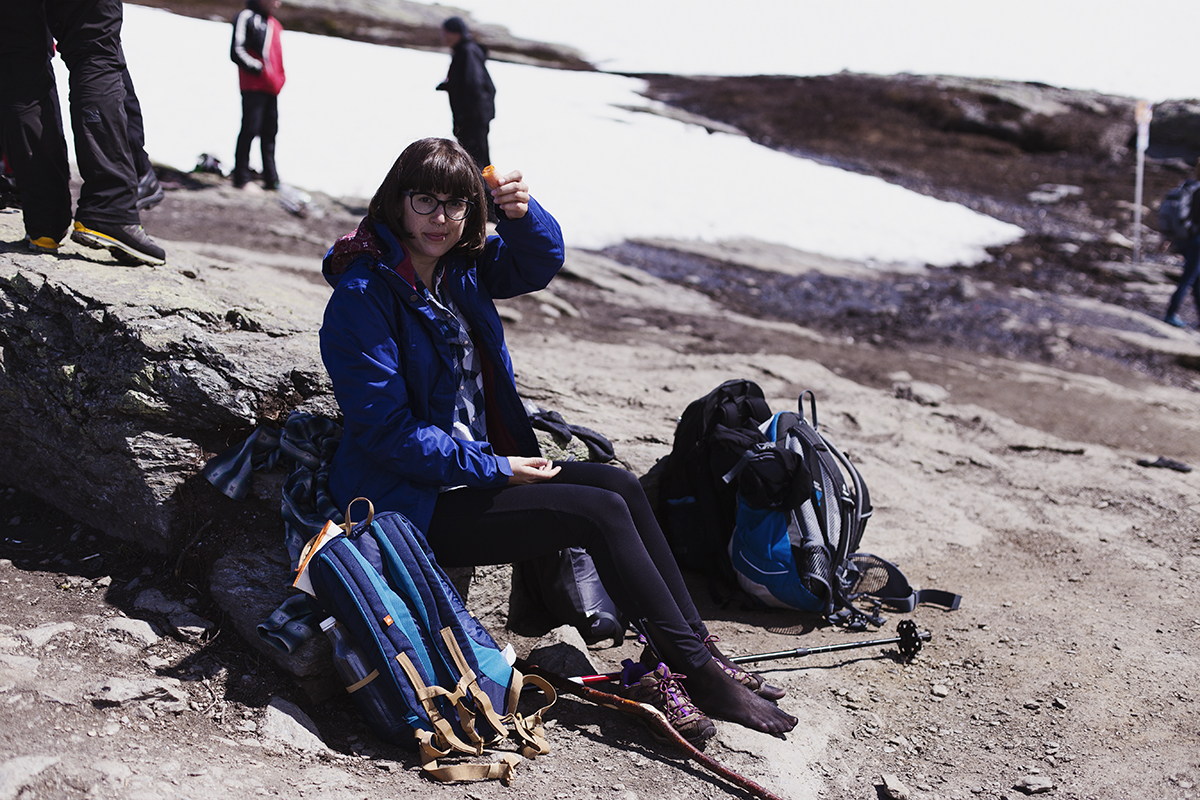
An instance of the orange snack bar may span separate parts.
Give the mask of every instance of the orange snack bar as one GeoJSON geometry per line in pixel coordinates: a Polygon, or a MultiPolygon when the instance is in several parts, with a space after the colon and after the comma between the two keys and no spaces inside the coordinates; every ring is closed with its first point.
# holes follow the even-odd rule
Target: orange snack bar
{"type": "Polygon", "coordinates": [[[499,187],[501,182],[500,177],[494,165],[489,165],[483,168],[482,172],[482,176],[490,188],[495,189],[499,187]]]}

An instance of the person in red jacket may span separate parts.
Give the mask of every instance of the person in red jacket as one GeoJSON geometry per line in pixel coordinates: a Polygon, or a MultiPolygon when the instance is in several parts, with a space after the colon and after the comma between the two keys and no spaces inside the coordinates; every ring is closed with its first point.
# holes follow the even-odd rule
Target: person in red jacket
{"type": "Polygon", "coordinates": [[[250,181],[249,155],[254,138],[260,139],[263,186],[269,190],[277,189],[279,180],[275,160],[275,142],[278,126],[278,95],[286,80],[280,43],[282,26],[273,14],[280,7],[280,0],[247,0],[246,7],[234,18],[231,48],[231,58],[239,67],[239,83],[242,99],[242,126],[236,143],[234,168],[232,176],[235,187],[241,188],[250,181]]]}

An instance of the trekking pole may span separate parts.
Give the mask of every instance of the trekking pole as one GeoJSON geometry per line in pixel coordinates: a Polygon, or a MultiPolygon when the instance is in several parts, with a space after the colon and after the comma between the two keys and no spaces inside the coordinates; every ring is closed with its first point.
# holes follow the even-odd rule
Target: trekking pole
{"type": "MultiPolygon", "coordinates": [[[[897,644],[901,659],[907,663],[921,650],[922,642],[931,640],[931,633],[926,631],[918,632],[914,623],[910,620],[902,620],[897,627],[898,636],[884,639],[835,644],[753,655],[729,657],[729,661],[739,664],[808,656],[814,654],[892,644],[897,644]]],[[[587,685],[617,681],[623,673],[619,672],[578,676],[566,679],[578,685],[587,685]]]]}
{"type": "Polygon", "coordinates": [[[691,759],[710,771],[762,800],[783,800],[776,795],[752,780],[733,771],[703,753],[674,729],[663,712],[652,706],[598,690],[582,684],[576,679],[569,679],[518,658],[516,667],[526,674],[538,675],[546,680],[559,692],[571,694],[598,705],[638,716],[664,736],[675,743],[691,759]]]}
{"type": "Polygon", "coordinates": [[[761,654],[730,657],[731,662],[739,664],[806,656],[823,653],[891,644],[897,644],[901,659],[908,662],[921,650],[922,642],[931,640],[931,634],[927,631],[918,632],[915,624],[910,620],[902,620],[897,627],[898,636],[894,637],[874,640],[834,644],[761,654]]]}

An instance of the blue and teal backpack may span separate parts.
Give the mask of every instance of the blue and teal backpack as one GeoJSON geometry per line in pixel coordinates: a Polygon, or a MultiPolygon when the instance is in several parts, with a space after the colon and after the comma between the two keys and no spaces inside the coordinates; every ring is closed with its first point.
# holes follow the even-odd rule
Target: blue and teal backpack
{"type": "Polygon", "coordinates": [[[327,524],[321,534],[308,543],[302,556],[295,585],[305,591],[348,632],[371,672],[347,688],[376,735],[388,742],[419,751],[425,772],[438,780],[451,781],[499,778],[507,783],[521,757],[507,751],[496,762],[440,765],[436,761],[451,756],[480,756],[485,747],[513,734],[527,758],[548,752],[540,715],[555,701],[555,691],[543,678],[521,674],[487,631],[469,611],[432,554],[421,532],[399,513],[389,512],[375,516],[373,506],[365,522],[351,523],[348,508],[345,525],[327,524]],[[527,684],[542,689],[548,704],[527,718],[516,712],[521,690],[527,684]]]}

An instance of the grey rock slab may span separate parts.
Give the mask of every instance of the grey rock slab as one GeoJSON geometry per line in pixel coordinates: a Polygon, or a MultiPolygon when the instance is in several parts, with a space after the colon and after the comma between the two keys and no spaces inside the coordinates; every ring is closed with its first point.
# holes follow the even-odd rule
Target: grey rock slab
{"type": "Polygon", "coordinates": [[[181,712],[186,708],[188,696],[177,679],[163,678],[134,680],[118,677],[110,677],[96,684],[88,694],[95,704],[121,706],[138,703],[147,703],[159,710],[181,712]]]}
{"type": "Polygon", "coordinates": [[[134,608],[168,616],[174,614],[182,614],[188,612],[188,607],[181,602],[168,598],[158,589],[148,589],[139,593],[134,600],[134,608]]]}
{"type": "Polygon", "coordinates": [[[293,593],[291,589],[290,559],[281,542],[279,547],[266,552],[229,554],[214,562],[210,578],[210,591],[215,602],[225,611],[237,632],[260,652],[294,675],[303,678],[320,676],[332,670],[327,639],[319,633],[298,646],[293,652],[287,653],[266,642],[256,628],[293,593]]]}
{"type": "Polygon", "coordinates": [[[110,632],[127,635],[144,647],[152,645],[159,641],[161,637],[153,625],[147,621],[125,617],[114,617],[104,621],[105,629],[110,632]]]}
{"type": "Polygon", "coordinates": [[[13,653],[0,652],[0,687],[26,686],[35,677],[41,665],[38,659],[13,653]]]}
{"type": "Polygon", "coordinates": [[[1037,794],[1051,792],[1054,788],[1054,782],[1050,777],[1041,775],[1028,775],[1023,777],[1014,784],[1013,788],[1026,794],[1037,794]]]}
{"type": "Polygon", "coordinates": [[[214,623],[189,611],[171,615],[168,620],[181,637],[194,641],[199,641],[216,627],[214,623]]]}
{"type": "Polygon", "coordinates": [[[0,764],[0,800],[15,800],[29,783],[41,773],[59,762],[59,757],[31,755],[12,758],[0,764]]]}
{"type": "Polygon", "coordinates": [[[270,700],[259,728],[260,735],[263,739],[283,744],[298,750],[309,752],[322,752],[328,749],[321,738],[315,723],[296,705],[277,697],[270,700]]]}
{"type": "Polygon", "coordinates": [[[61,623],[47,623],[31,629],[18,631],[18,634],[26,639],[36,648],[40,648],[47,644],[50,640],[59,634],[76,630],[76,625],[70,621],[61,623]]]}
{"type": "Polygon", "coordinates": [[[596,674],[598,670],[588,654],[588,647],[575,626],[563,625],[550,631],[536,642],[529,655],[530,662],[563,676],[572,676],[596,674]]]}
{"type": "Polygon", "coordinates": [[[882,792],[883,796],[895,800],[910,800],[912,796],[909,789],[895,774],[881,774],[882,792]]]}
{"type": "MultiPolygon", "coordinates": [[[[8,456],[0,466],[0,481],[31,492],[109,534],[158,552],[173,552],[182,542],[180,488],[197,475],[209,455],[208,442],[223,442],[266,421],[279,422],[300,405],[336,414],[318,351],[317,332],[328,291],[297,272],[221,267],[191,251],[169,248],[170,260],[166,267],[119,268],[85,258],[50,258],[16,251],[0,254],[0,324],[6,335],[0,372],[0,442],[8,456]]],[[[18,219],[4,218],[0,224],[6,242],[23,236],[18,219]]]]}

